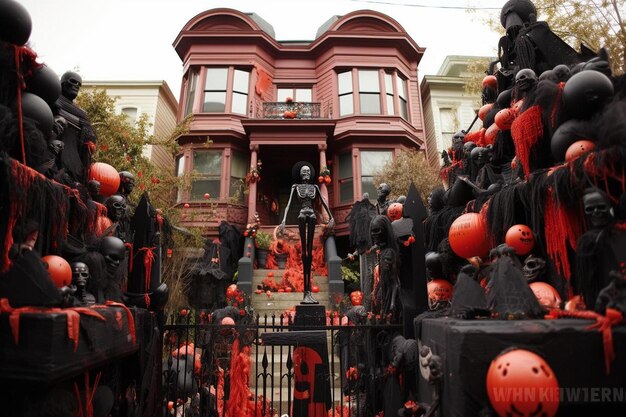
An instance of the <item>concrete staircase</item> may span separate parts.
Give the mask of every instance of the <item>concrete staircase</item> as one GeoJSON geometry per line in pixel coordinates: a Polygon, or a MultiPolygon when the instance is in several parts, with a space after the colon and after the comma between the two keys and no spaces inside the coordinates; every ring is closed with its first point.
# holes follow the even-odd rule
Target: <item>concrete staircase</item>
{"type": "MultiPolygon", "coordinates": [[[[265,379],[266,387],[266,398],[271,399],[274,408],[279,416],[286,414],[291,415],[288,406],[293,397],[293,379],[290,389],[287,384],[288,379],[282,376],[287,373],[287,360],[289,351],[293,356],[293,349],[286,346],[281,347],[261,346],[254,346],[251,353],[252,364],[250,374],[250,390],[259,395],[263,395],[263,377],[256,378],[256,373],[263,373],[262,363],[264,352],[267,356],[268,365],[267,372],[271,374],[265,379]]],[[[303,296],[302,292],[283,293],[273,292],[269,297],[264,293],[251,295],[251,304],[256,314],[260,315],[261,324],[265,322],[265,316],[267,316],[267,324],[280,326],[280,315],[291,309],[301,301],[303,296]],[[274,318],[272,323],[272,314],[274,318]]],[[[339,358],[333,354],[330,344],[330,332],[328,332],[329,361],[334,360],[334,370],[332,364],[329,364],[329,369],[333,377],[331,384],[331,397],[335,404],[339,403],[341,394],[340,381],[339,358]]],[[[312,294],[314,298],[328,310],[331,305],[329,290],[328,277],[315,275],[312,281],[319,287],[320,292],[312,294]]],[[[284,270],[254,269],[252,279],[252,286],[253,290],[257,289],[269,272],[273,272],[273,280],[281,283],[284,270]]],[[[273,332],[270,328],[264,332],[273,332]]]]}
{"type": "MultiPolygon", "coordinates": [[[[253,292],[251,296],[251,304],[254,309],[255,313],[260,315],[262,321],[265,314],[270,318],[274,313],[276,316],[276,324],[279,324],[279,316],[296,305],[302,300],[303,294],[299,292],[286,293],[272,292],[269,298],[266,293],[256,294],[253,292]]],[[[330,305],[328,277],[316,275],[311,280],[319,287],[320,291],[312,296],[329,310],[330,305]]],[[[257,289],[270,272],[274,272],[273,280],[277,282],[281,282],[285,270],[279,270],[256,269],[253,271],[252,284],[253,290],[257,289]]]]}

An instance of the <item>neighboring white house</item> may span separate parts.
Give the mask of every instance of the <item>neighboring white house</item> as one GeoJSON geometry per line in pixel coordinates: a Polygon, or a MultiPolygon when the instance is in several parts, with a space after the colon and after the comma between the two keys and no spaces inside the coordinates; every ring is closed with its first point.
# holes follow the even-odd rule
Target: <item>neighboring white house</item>
{"type": "MultiPolygon", "coordinates": [[[[423,105],[428,160],[434,166],[439,166],[441,162],[441,152],[450,147],[452,135],[462,129],[468,129],[475,117],[477,112],[481,105],[481,99],[480,94],[468,95],[465,90],[466,81],[472,75],[468,71],[468,64],[474,60],[494,60],[494,58],[475,56],[453,56],[447,56],[436,75],[425,75],[420,86],[423,105]]],[[[470,131],[478,130],[482,125],[478,119],[470,131]]]]}
{"type": "MultiPolygon", "coordinates": [[[[175,127],[178,102],[165,81],[83,81],[83,88],[97,88],[105,90],[109,96],[116,98],[116,113],[125,114],[131,123],[135,122],[141,114],[146,113],[152,126],[149,133],[159,139],[167,138],[175,127]]],[[[173,158],[162,146],[147,145],[143,152],[145,157],[151,160],[157,165],[167,167],[173,167],[173,158]]]]}

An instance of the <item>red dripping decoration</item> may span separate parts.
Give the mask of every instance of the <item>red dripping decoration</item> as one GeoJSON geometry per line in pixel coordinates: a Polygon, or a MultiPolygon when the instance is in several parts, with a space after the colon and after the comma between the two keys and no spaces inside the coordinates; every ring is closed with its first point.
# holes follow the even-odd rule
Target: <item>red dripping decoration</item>
{"type": "Polygon", "coordinates": [[[516,118],[511,127],[511,134],[514,142],[516,154],[521,164],[526,175],[530,174],[530,166],[529,162],[530,152],[532,148],[543,135],[543,125],[541,117],[541,107],[537,105],[528,109],[522,113],[516,118]]]}

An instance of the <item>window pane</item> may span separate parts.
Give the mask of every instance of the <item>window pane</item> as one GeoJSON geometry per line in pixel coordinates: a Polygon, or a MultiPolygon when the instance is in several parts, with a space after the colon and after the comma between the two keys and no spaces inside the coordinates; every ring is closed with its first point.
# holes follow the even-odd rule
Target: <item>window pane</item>
{"type": "Polygon", "coordinates": [[[204,97],[203,112],[225,112],[226,91],[222,92],[205,92],[204,97]]]}
{"type": "Polygon", "coordinates": [[[387,105],[387,114],[391,115],[395,114],[394,98],[393,95],[388,94],[386,95],[387,105]]]}
{"type": "Polygon", "coordinates": [[[221,175],[222,159],[222,151],[196,151],[193,153],[194,163],[194,171],[199,174],[212,175],[221,175]]]}
{"type": "Polygon", "coordinates": [[[296,89],[296,100],[300,102],[311,102],[312,100],[312,93],[311,89],[296,89]]]}
{"type": "Polygon", "coordinates": [[[232,153],[231,162],[231,177],[242,178],[246,176],[248,168],[248,159],[242,154],[238,152],[232,153]]]}
{"type": "Polygon", "coordinates": [[[137,115],[138,111],[136,107],[126,107],[121,110],[122,114],[126,115],[126,121],[132,126],[136,125],[135,124],[137,119],[137,115]]]}
{"type": "Polygon", "coordinates": [[[249,77],[249,73],[245,71],[239,70],[235,70],[234,73],[233,87],[233,91],[241,93],[248,94],[249,77]]]}
{"type": "Polygon", "coordinates": [[[345,73],[340,73],[338,76],[339,92],[340,96],[342,94],[348,93],[353,91],[352,82],[352,72],[343,72],[345,73]]]}
{"type": "Polygon", "coordinates": [[[360,103],[360,110],[361,114],[380,114],[381,112],[380,103],[380,99],[379,94],[371,94],[359,93],[360,103]]]}
{"type": "Polygon", "coordinates": [[[392,151],[361,151],[360,155],[361,157],[361,170],[363,176],[372,176],[378,173],[378,172],[386,163],[392,159],[392,151]]]}
{"type": "Polygon", "coordinates": [[[385,74],[385,91],[388,95],[389,94],[393,95],[393,87],[392,74],[386,73],[385,74]]]}
{"type": "Polygon", "coordinates": [[[352,156],[351,152],[347,152],[339,155],[339,177],[340,179],[354,176],[352,175],[352,156]]]}
{"type": "Polygon", "coordinates": [[[406,91],[406,80],[405,80],[398,76],[396,79],[397,83],[397,85],[398,95],[402,98],[406,100],[407,96],[406,91]]]}
{"type": "Polygon", "coordinates": [[[440,118],[441,128],[442,132],[453,132],[455,129],[455,120],[454,113],[453,109],[449,108],[440,108],[440,118]]]}
{"type": "Polygon", "coordinates": [[[187,87],[187,93],[185,107],[185,116],[192,112],[193,103],[195,95],[196,84],[197,80],[197,73],[191,72],[187,87]]]}
{"type": "Polygon", "coordinates": [[[399,101],[400,111],[400,116],[406,120],[408,120],[408,114],[407,103],[405,100],[401,99],[399,101]]]}
{"type": "Polygon", "coordinates": [[[233,92],[232,103],[231,105],[233,113],[243,114],[247,114],[247,94],[244,94],[233,92]]]}
{"type": "Polygon", "coordinates": [[[353,178],[348,179],[340,180],[339,184],[340,194],[340,202],[353,202],[353,178]]]}
{"type": "Polygon", "coordinates": [[[235,201],[240,203],[244,201],[245,181],[244,179],[231,177],[230,184],[229,193],[229,197],[232,197],[235,201]]]}
{"type": "Polygon", "coordinates": [[[184,160],[185,160],[184,156],[181,156],[177,158],[176,172],[176,176],[180,177],[181,176],[184,174],[184,160]]]}
{"type": "Polygon", "coordinates": [[[285,101],[287,97],[291,97],[293,100],[293,91],[294,90],[290,89],[279,88],[277,91],[277,101],[279,102],[283,102],[285,101]]]}
{"type": "Polygon", "coordinates": [[[339,97],[340,112],[340,116],[346,115],[355,113],[354,112],[353,103],[353,94],[347,94],[339,97]]]}
{"type": "Polygon", "coordinates": [[[219,198],[220,192],[220,183],[219,179],[202,179],[198,180],[193,180],[191,188],[191,200],[199,200],[204,199],[204,194],[207,193],[213,198],[219,198]]]}
{"type": "Polygon", "coordinates": [[[362,194],[366,193],[370,194],[369,195],[370,200],[376,200],[377,196],[377,192],[376,187],[374,183],[373,177],[368,177],[362,176],[361,186],[361,190],[362,194]]]}
{"type": "Polygon", "coordinates": [[[372,70],[360,70],[358,74],[359,74],[359,92],[379,92],[380,88],[378,75],[378,71],[372,70]]]}
{"type": "Polygon", "coordinates": [[[227,87],[227,82],[228,68],[207,68],[206,77],[205,90],[226,91],[227,87]]]}

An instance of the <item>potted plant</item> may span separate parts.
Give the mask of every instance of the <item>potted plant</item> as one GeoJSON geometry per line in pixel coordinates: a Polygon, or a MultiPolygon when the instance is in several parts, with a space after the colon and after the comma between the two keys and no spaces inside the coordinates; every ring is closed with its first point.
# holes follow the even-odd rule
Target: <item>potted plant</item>
{"type": "Polygon", "coordinates": [[[256,252],[256,256],[259,268],[264,268],[272,239],[272,235],[266,232],[259,230],[256,234],[255,240],[256,252]]]}

